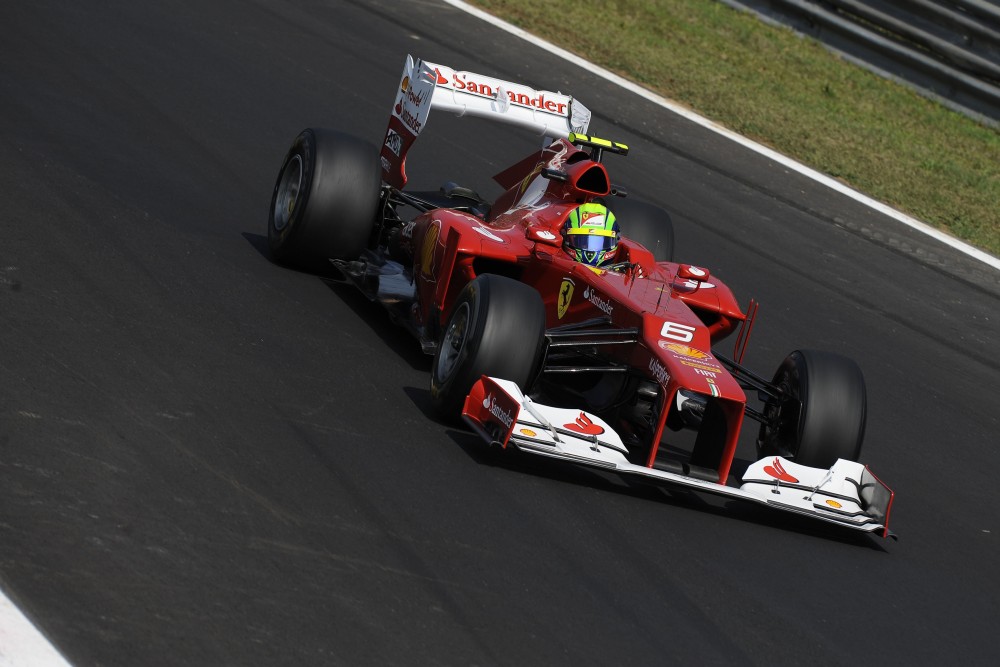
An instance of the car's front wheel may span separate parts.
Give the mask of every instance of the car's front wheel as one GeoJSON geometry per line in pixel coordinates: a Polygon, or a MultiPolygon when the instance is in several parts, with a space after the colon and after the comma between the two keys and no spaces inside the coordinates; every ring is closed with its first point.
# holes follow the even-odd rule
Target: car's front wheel
{"type": "Polygon", "coordinates": [[[807,466],[828,468],[839,458],[857,461],[860,455],[866,422],[866,388],[861,370],[853,360],[833,353],[810,350],[800,350],[792,353],[784,360],[774,376],[773,382],[782,396],[768,400],[764,408],[765,420],[762,424],[757,443],[759,456],[781,455],[807,466]]]}
{"type": "Polygon", "coordinates": [[[531,286],[503,276],[484,274],[467,284],[453,307],[438,344],[431,371],[431,390],[434,409],[442,418],[453,419],[458,417],[466,396],[475,382],[484,374],[515,382],[527,393],[537,373],[543,352],[545,313],[541,296],[531,286]]]}

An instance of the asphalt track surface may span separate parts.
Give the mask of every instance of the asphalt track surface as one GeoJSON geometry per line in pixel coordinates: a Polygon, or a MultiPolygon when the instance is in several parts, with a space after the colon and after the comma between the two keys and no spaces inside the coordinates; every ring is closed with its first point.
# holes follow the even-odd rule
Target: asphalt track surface
{"type": "MultiPolygon", "coordinates": [[[[0,3],[0,216],[0,587],[74,665],[935,664],[993,664],[1000,589],[998,536],[1000,286],[996,273],[438,1],[41,1],[0,3]],[[870,412],[864,458],[898,492],[892,523],[900,542],[860,536],[699,495],[630,489],[581,470],[487,455],[472,436],[428,418],[428,367],[415,342],[358,294],[270,263],[264,237],[271,187],[286,147],[304,126],[330,126],[379,141],[406,54],[577,95],[596,112],[591,131],[633,145],[632,155],[607,160],[615,180],[669,208],[675,219],[680,258],[701,264],[763,306],[746,361],[767,376],[796,347],[828,348],[855,357],[867,373],[870,412]]],[[[433,115],[408,164],[413,187],[433,188],[450,179],[497,195],[489,176],[536,148],[538,139],[481,121],[433,115]]],[[[738,456],[754,455],[748,426],[738,456]]]]}

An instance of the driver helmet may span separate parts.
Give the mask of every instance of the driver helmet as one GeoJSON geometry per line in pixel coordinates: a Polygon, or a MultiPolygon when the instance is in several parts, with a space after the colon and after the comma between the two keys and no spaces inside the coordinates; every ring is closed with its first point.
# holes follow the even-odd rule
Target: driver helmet
{"type": "Polygon", "coordinates": [[[584,203],[570,212],[562,229],[564,249],[578,261],[594,267],[613,261],[620,237],[620,228],[614,215],[606,206],[596,203],[584,203]]]}

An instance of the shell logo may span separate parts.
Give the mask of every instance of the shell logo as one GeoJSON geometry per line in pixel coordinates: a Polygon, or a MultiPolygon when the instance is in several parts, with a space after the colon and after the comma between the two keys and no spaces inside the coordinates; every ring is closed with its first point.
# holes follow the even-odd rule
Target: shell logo
{"type": "Polygon", "coordinates": [[[842,504],[835,500],[829,499],[825,501],[827,505],[835,509],[839,509],[842,508],[842,504]]]}
{"type": "Polygon", "coordinates": [[[702,351],[685,345],[672,343],[665,343],[661,341],[659,346],[680,355],[695,359],[706,359],[710,358],[710,355],[702,351]]]}
{"type": "Polygon", "coordinates": [[[525,428],[521,428],[519,431],[520,434],[529,437],[534,437],[538,434],[537,433],[529,429],[525,428]]]}

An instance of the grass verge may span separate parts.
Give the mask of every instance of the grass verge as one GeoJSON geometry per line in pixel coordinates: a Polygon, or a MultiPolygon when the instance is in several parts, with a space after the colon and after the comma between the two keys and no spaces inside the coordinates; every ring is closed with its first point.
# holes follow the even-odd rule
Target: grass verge
{"type": "Polygon", "coordinates": [[[838,179],[862,192],[1000,257],[1000,133],[847,62],[812,40],[801,38],[788,29],[766,25],[752,15],[711,0],[467,0],[474,5],[690,108],[729,128],[838,179]]]}

